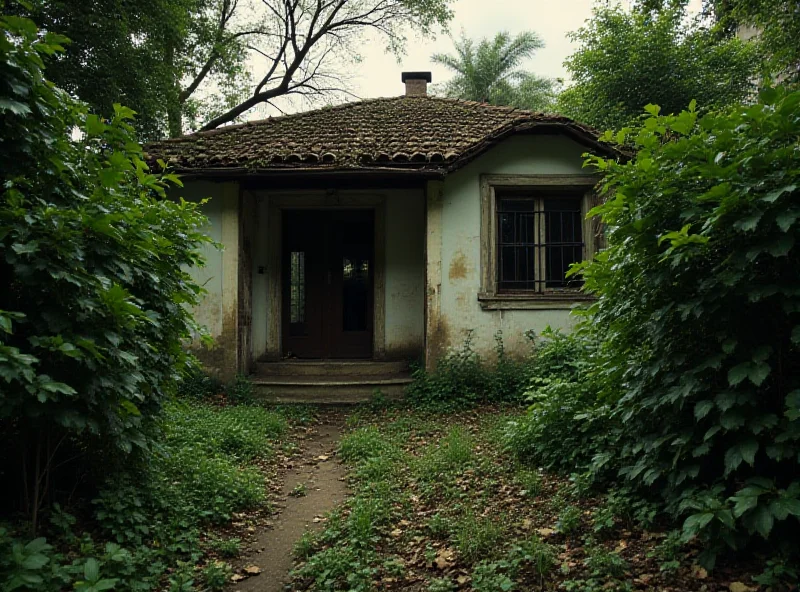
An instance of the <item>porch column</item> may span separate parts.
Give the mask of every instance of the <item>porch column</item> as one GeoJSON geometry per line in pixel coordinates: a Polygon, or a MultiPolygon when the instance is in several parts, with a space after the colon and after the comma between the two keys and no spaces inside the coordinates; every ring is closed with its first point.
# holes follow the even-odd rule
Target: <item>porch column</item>
{"type": "Polygon", "coordinates": [[[425,311],[425,361],[426,369],[430,371],[434,369],[439,358],[446,348],[446,329],[443,325],[441,317],[442,257],[442,214],[444,185],[443,181],[428,181],[426,187],[426,288],[425,311]]]}
{"type": "Polygon", "coordinates": [[[238,369],[239,331],[238,322],[239,300],[239,267],[240,237],[239,204],[240,200],[238,183],[224,183],[222,197],[221,230],[221,242],[224,248],[222,255],[222,291],[221,295],[222,321],[222,331],[215,345],[221,352],[222,366],[219,370],[220,379],[227,382],[234,379],[238,369]]]}

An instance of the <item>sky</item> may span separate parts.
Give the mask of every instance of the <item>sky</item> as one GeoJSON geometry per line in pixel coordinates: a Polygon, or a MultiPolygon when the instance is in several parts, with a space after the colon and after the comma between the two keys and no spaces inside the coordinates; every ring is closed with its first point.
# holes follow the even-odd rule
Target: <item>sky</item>
{"type": "MultiPolygon", "coordinates": [[[[467,37],[476,40],[486,37],[493,37],[497,32],[506,31],[513,35],[526,31],[534,31],[542,37],[546,46],[521,65],[522,68],[541,76],[562,79],[568,85],[569,76],[563,64],[566,58],[577,49],[577,43],[568,38],[569,33],[578,29],[591,17],[593,6],[597,3],[608,4],[616,0],[454,0],[451,5],[454,15],[449,28],[450,34],[457,37],[463,31],[467,37]]],[[[444,82],[453,74],[430,59],[434,53],[453,53],[453,43],[447,33],[440,33],[434,38],[426,38],[410,33],[405,55],[398,61],[397,57],[383,50],[385,42],[378,39],[367,39],[363,45],[374,49],[360,51],[363,59],[348,76],[348,90],[354,94],[344,100],[402,95],[405,90],[400,76],[403,71],[431,71],[433,84],[444,82]]],[[[266,105],[260,105],[246,114],[244,119],[254,119],[279,114],[275,109],[266,105]]],[[[313,106],[302,102],[282,103],[282,109],[288,112],[307,110],[313,106]]],[[[703,0],[690,0],[690,12],[698,11],[703,0]]],[[[257,58],[251,66],[256,76],[264,67],[257,58]]],[[[629,8],[632,0],[619,0],[622,5],[629,8]]]]}
{"type": "MultiPolygon", "coordinates": [[[[452,5],[454,16],[450,26],[451,33],[457,37],[462,30],[472,39],[494,36],[497,32],[505,30],[513,35],[528,30],[539,33],[546,45],[522,66],[540,76],[569,79],[562,62],[578,47],[576,43],[567,38],[567,34],[580,28],[590,16],[596,0],[456,0],[452,5]]],[[[380,51],[364,52],[364,59],[353,82],[353,92],[363,98],[400,95],[404,91],[400,76],[402,71],[431,71],[434,83],[446,81],[450,76],[448,71],[430,60],[432,53],[452,53],[452,42],[446,34],[439,34],[435,40],[410,37],[406,55],[399,64],[394,56],[380,51]]],[[[697,10],[702,0],[691,0],[689,10],[697,10]]],[[[623,0],[622,4],[628,6],[631,0],[623,0]]]]}

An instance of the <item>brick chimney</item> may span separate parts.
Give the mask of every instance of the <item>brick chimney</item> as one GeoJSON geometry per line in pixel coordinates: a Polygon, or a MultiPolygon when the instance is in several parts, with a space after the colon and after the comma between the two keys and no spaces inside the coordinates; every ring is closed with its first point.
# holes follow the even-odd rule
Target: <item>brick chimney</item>
{"type": "Polygon", "coordinates": [[[427,86],[432,80],[431,72],[403,72],[401,76],[402,82],[405,82],[405,96],[427,96],[427,86]]]}

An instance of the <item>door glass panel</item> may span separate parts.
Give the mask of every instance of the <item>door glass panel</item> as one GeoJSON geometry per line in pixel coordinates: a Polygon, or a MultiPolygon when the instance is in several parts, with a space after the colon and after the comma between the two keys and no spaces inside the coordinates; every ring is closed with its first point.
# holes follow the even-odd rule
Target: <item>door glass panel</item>
{"type": "Polygon", "coordinates": [[[343,296],[342,300],[343,308],[343,331],[367,331],[369,276],[369,260],[358,256],[343,256],[343,296]]]}
{"type": "Polygon", "coordinates": [[[291,252],[290,259],[290,324],[305,323],[305,252],[291,252]]]}

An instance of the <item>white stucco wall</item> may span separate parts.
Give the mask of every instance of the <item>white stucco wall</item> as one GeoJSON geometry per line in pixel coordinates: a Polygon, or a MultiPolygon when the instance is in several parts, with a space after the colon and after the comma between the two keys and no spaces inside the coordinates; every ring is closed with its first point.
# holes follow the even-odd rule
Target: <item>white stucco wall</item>
{"type": "MultiPolygon", "coordinates": [[[[203,252],[206,262],[205,267],[193,268],[189,271],[195,281],[204,287],[207,292],[201,299],[200,304],[194,310],[194,316],[196,321],[207,328],[210,334],[215,338],[221,336],[223,315],[222,300],[223,272],[223,256],[222,251],[210,245],[204,245],[203,252]]],[[[205,230],[215,242],[220,243],[222,239],[221,227],[223,204],[223,184],[199,181],[186,183],[184,188],[175,190],[174,194],[190,201],[198,202],[209,197],[209,202],[202,206],[202,212],[208,217],[210,224],[205,230]]]]}
{"type": "Polygon", "coordinates": [[[419,190],[389,192],[386,199],[386,270],[385,317],[386,355],[390,358],[407,358],[421,355],[424,345],[424,299],[425,281],[424,260],[425,238],[425,211],[424,192],[419,190]]]}
{"type": "Polygon", "coordinates": [[[468,330],[474,329],[474,348],[483,355],[491,358],[495,345],[494,336],[501,330],[508,350],[518,354],[528,353],[528,344],[524,334],[530,329],[539,334],[547,325],[568,329],[575,324],[568,310],[481,310],[477,297],[480,290],[480,256],[481,213],[480,174],[587,174],[582,167],[585,148],[563,136],[517,136],[508,139],[462,169],[447,177],[444,183],[442,206],[442,264],[440,318],[447,347],[460,347],[468,330]]]}
{"type": "MultiPolygon", "coordinates": [[[[385,199],[385,352],[387,357],[395,359],[421,356],[424,346],[424,291],[425,207],[424,190],[377,190],[373,192],[358,191],[352,194],[382,195],[385,199]]],[[[254,195],[255,210],[243,213],[254,219],[251,239],[252,259],[252,355],[256,360],[266,353],[269,334],[269,277],[268,268],[270,264],[269,209],[269,193],[256,191],[254,195]]],[[[227,350],[236,342],[223,334],[225,314],[223,303],[223,289],[226,270],[222,251],[205,246],[206,267],[191,269],[191,274],[207,291],[194,311],[195,319],[227,350]]],[[[225,244],[222,237],[223,211],[236,205],[228,202],[232,197],[231,184],[187,180],[185,187],[175,194],[193,202],[211,198],[201,209],[211,223],[207,230],[214,241],[225,244]]],[[[216,358],[208,358],[209,363],[216,363],[216,358]]],[[[236,274],[236,266],[232,266],[231,273],[236,274]]],[[[309,194],[299,191],[298,196],[309,194]]]]}

